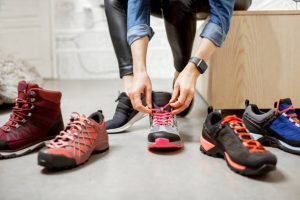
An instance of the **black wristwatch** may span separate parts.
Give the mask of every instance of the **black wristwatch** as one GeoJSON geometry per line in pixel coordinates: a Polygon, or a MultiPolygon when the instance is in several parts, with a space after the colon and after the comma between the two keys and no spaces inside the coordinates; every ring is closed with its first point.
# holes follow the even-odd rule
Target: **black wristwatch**
{"type": "Polygon", "coordinates": [[[191,57],[189,61],[191,63],[195,64],[200,73],[201,74],[202,74],[207,70],[208,66],[204,60],[202,59],[200,59],[196,57],[191,57]]]}

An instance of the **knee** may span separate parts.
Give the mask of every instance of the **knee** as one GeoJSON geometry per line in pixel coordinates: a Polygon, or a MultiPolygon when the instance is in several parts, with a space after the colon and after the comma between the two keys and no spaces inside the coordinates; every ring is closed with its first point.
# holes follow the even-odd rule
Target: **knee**
{"type": "Polygon", "coordinates": [[[251,5],[252,4],[252,0],[236,0],[235,6],[235,10],[248,10],[248,9],[251,5]]]}

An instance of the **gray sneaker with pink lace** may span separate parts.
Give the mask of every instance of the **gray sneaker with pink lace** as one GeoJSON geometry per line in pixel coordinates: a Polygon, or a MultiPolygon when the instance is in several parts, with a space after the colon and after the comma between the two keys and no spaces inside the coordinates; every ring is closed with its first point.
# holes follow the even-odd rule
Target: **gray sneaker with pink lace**
{"type": "Polygon", "coordinates": [[[166,92],[153,92],[152,97],[153,106],[152,113],[150,116],[150,132],[148,136],[148,149],[181,149],[184,145],[178,130],[176,116],[172,115],[171,110],[173,109],[169,106],[169,102],[171,98],[171,94],[166,92]]]}

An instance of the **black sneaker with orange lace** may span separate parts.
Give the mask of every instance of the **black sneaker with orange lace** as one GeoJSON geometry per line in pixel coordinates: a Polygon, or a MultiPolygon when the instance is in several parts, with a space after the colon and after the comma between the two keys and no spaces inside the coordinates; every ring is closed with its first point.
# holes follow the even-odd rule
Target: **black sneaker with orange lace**
{"type": "Polygon", "coordinates": [[[240,174],[247,176],[252,176],[261,175],[273,170],[276,168],[277,159],[276,156],[271,153],[257,141],[252,138],[249,132],[244,125],[243,120],[234,115],[227,116],[224,118],[219,112],[215,112],[209,107],[209,113],[203,127],[202,136],[200,141],[201,143],[200,149],[204,154],[215,157],[223,157],[230,169],[240,174]]]}

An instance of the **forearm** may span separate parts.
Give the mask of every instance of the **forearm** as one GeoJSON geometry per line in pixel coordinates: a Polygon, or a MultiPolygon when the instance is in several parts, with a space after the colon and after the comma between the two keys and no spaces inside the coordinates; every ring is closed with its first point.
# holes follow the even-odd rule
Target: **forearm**
{"type": "Polygon", "coordinates": [[[146,62],[147,50],[149,41],[149,37],[145,36],[137,40],[132,43],[131,48],[133,63],[133,73],[135,74],[139,73],[143,72],[142,73],[146,72],[146,62]]]}
{"type": "Polygon", "coordinates": [[[200,43],[198,47],[196,52],[195,52],[194,56],[202,59],[207,62],[208,62],[208,61],[215,51],[217,47],[213,42],[208,39],[204,38],[203,38],[200,43]]]}
{"type": "MultiPolygon", "coordinates": [[[[206,62],[208,62],[208,61],[215,51],[217,47],[213,42],[208,39],[204,38],[202,38],[200,43],[194,55],[192,55],[198,58],[202,59],[206,62]]],[[[188,63],[185,69],[190,75],[192,77],[193,77],[197,78],[200,74],[200,73],[196,67],[196,65],[192,63],[188,63]]]]}

